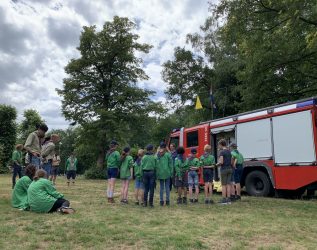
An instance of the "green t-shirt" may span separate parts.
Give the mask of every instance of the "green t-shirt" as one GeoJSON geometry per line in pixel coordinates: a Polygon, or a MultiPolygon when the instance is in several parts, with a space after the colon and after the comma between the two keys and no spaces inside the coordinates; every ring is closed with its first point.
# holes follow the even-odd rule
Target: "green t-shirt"
{"type": "Polygon", "coordinates": [[[186,159],[181,159],[177,157],[175,160],[174,166],[175,168],[175,173],[176,177],[181,178],[185,175],[186,171],[189,169],[188,160],[186,159]]]}
{"type": "Polygon", "coordinates": [[[165,152],[163,156],[156,155],[157,165],[157,179],[161,180],[165,180],[170,178],[173,174],[173,161],[170,153],[166,152],[165,152]]]}
{"type": "Polygon", "coordinates": [[[207,155],[202,155],[200,158],[200,166],[204,167],[206,166],[211,167],[209,166],[215,167],[215,159],[213,155],[209,154],[207,155]]]}
{"type": "Polygon", "coordinates": [[[237,150],[232,150],[231,152],[232,158],[237,159],[236,165],[237,164],[242,165],[244,161],[244,158],[242,154],[237,150]]]}
{"type": "Polygon", "coordinates": [[[20,166],[22,163],[22,152],[17,150],[14,150],[12,154],[12,161],[17,161],[19,164],[20,166]]]}
{"type": "Polygon", "coordinates": [[[72,157],[69,157],[66,162],[66,170],[68,171],[73,170],[77,171],[77,169],[78,161],[76,157],[75,156],[72,160],[72,157]]]}
{"type": "Polygon", "coordinates": [[[136,180],[139,180],[139,182],[142,178],[142,173],[141,164],[141,160],[137,160],[137,162],[136,160],[133,166],[134,168],[134,173],[136,180]]]}
{"type": "Polygon", "coordinates": [[[199,167],[200,167],[199,160],[198,158],[188,158],[188,163],[189,169],[193,167],[194,169],[195,167],[197,171],[199,167]]]}
{"type": "Polygon", "coordinates": [[[141,163],[141,167],[142,171],[147,170],[151,170],[155,171],[157,167],[157,161],[154,155],[152,154],[147,155],[147,154],[142,158],[141,163]]]}
{"type": "Polygon", "coordinates": [[[113,152],[108,152],[106,156],[107,168],[119,168],[120,166],[120,153],[117,151],[111,151],[113,152]]]}
{"type": "Polygon", "coordinates": [[[28,188],[32,182],[32,181],[28,176],[24,176],[18,180],[12,192],[12,198],[11,202],[13,207],[21,209],[26,210],[29,208],[27,192],[28,188]]]}
{"type": "Polygon", "coordinates": [[[36,212],[45,213],[49,212],[58,198],[63,198],[63,194],[57,192],[51,181],[48,180],[44,178],[40,178],[40,179],[31,183],[28,189],[28,201],[30,206],[30,210],[36,212]]]}
{"type": "Polygon", "coordinates": [[[129,155],[125,157],[122,162],[120,166],[120,179],[126,179],[130,177],[131,177],[131,173],[130,170],[133,166],[133,160],[132,156],[129,155]]]}

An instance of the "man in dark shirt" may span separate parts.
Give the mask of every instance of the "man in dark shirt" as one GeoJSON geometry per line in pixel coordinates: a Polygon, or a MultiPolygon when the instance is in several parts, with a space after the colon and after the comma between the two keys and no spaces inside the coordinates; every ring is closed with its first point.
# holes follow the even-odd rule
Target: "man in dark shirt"
{"type": "Polygon", "coordinates": [[[231,190],[231,178],[233,170],[232,171],[231,160],[231,151],[227,148],[227,144],[225,140],[223,139],[222,139],[218,142],[218,146],[220,150],[218,164],[216,165],[221,166],[220,171],[221,169],[221,175],[222,195],[222,199],[219,204],[230,204],[231,202],[230,198],[231,190]]]}

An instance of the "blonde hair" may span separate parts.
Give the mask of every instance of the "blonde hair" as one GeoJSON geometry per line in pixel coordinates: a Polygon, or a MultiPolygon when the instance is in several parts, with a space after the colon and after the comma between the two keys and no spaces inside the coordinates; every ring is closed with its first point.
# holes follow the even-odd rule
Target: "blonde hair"
{"type": "Polygon", "coordinates": [[[17,149],[15,150],[23,150],[24,147],[23,144],[17,144],[15,148],[17,149]]]}
{"type": "Polygon", "coordinates": [[[211,146],[208,144],[207,143],[204,147],[204,151],[211,150],[211,146]]]}
{"type": "Polygon", "coordinates": [[[143,149],[139,149],[138,152],[138,157],[140,155],[144,155],[144,150],[143,149]]]}
{"type": "Polygon", "coordinates": [[[51,139],[54,139],[59,140],[60,138],[61,137],[57,134],[52,134],[51,137],[51,139]]]}
{"type": "Polygon", "coordinates": [[[44,170],[42,169],[38,169],[40,170],[37,170],[33,178],[34,181],[36,181],[40,179],[41,178],[46,178],[47,174],[48,173],[44,170]]]}

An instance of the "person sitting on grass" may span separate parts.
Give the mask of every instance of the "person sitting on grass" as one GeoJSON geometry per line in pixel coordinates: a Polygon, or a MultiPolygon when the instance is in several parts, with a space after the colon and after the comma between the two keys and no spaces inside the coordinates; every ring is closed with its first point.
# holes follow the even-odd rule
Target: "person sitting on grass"
{"type": "Polygon", "coordinates": [[[190,202],[192,203],[196,203],[198,202],[199,188],[199,180],[198,175],[199,165],[199,159],[196,157],[197,151],[196,147],[191,149],[191,154],[189,155],[188,162],[189,169],[188,176],[189,193],[190,197],[190,202]],[[193,195],[193,187],[195,187],[195,195],[193,195]]]}
{"type": "Polygon", "coordinates": [[[76,157],[74,152],[72,152],[70,157],[68,158],[66,162],[67,180],[67,184],[69,187],[70,183],[70,179],[72,179],[72,183],[75,184],[76,174],[78,161],[76,157]]]}
{"type": "Polygon", "coordinates": [[[13,190],[12,194],[12,198],[11,203],[12,201],[12,206],[21,210],[28,210],[29,208],[28,200],[27,195],[27,191],[29,186],[32,182],[36,171],[36,166],[29,164],[25,169],[25,176],[18,180],[13,190]]]}
{"type": "Polygon", "coordinates": [[[16,150],[13,151],[12,156],[13,167],[12,184],[12,188],[13,190],[16,183],[16,177],[19,176],[19,180],[22,176],[22,154],[23,146],[22,144],[18,144],[17,146],[16,144],[16,150]]]}
{"type": "Polygon", "coordinates": [[[131,155],[130,157],[130,147],[125,147],[121,156],[120,174],[120,178],[122,182],[121,197],[121,203],[126,204],[128,204],[128,192],[129,184],[131,177],[133,173],[133,159],[131,155]]]}
{"type": "Polygon", "coordinates": [[[107,194],[108,202],[110,203],[114,203],[114,197],[113,199],[116,179],[118,176],[119,169],[121,161],[120,157],[120,153],[116,150],[118,146],[118,143],[114,140],[112,140],[110,144],[110,148],[106,155],[107,169],[108,185],[107,190],[107,194]]]}
{"type": "Polygon", "coordinates": [[[175,160],[175,186],[177,187],[178,195],[177,204],[187,204],[187,191],[188,183],[187,174],[188,166],[188,162],[184,155],[185,151],[183,147],[178,147],[177,150],[177,157],[175,160]],[[182,196],[183,193],[183,198],[182,196]]]}
{"type": "Polygon", "coordinates": [[[138,155],[133,167],[134,167],[135,183],[135,204],[138,205],[143,205],[144,193],[144,185],[142,179],[141,161],[144,155],[144,151],[143,149],[139,149],[138,151],[138,155]]]}
{"type": "Polygon", "coordinates": [[[212,199],[211,198],[213,190],[212,183],[213,185],[213,179],[215,163],[215,159],[213,155],[211,155],[211,146],[209,145],[205,145],[204,148],[204,153],[200,158],[200,165],[203,169],[204,188],[205,194],[205,204],[210,204],[214,203],[212,199]]]}
{"type": "Polygon", "coordinates": [[[231,182],[232,172],[231,157],[231,153],[229,149],[228,150],[226,140],[222,139],[218,142],[218,146],[220,150],[219,156],[219,160],[217,164],[219,166],[221,166],[221,176],[222,196],[222,200],[218,203],[223,204],[231,204],[230,196],[231,194],[231,182]]]}
{"type": "Polygon", "coordinates": [[[167,151],[165,143],[161,143],[159,149],[159,150],[156,156],[157,162],[157,178],[160,182],[160,205],[163,206],[164,204],[164,190],[166,193],[166,203],[165,203],[167,206],[170,205],[170,183],[171,177],[173,174],[173,161],[170,153],[165,151],[167,151]]]}
{"type": "Polygon", "coordinates": [[[157,161],[153,152],[154,148],[152,144],[148,145],[146,149],[147,151],[145,155],[142,159],[141,161],[141,165],[143,180],[144,185],[145,189],[144,194],[144,206],[146,207],[148,203],[151,208],[155,207],[154,206],[153,202],[154,198],[155,176],[156,175],[157,161]]]}
{"type": "Polygon", "coordinates": [[[237,200],[241,200],[241,186],[240,184],[243,171],[243,166],[244,158],[242,154],[238,151],[237,146],[234,142],[230,145],[232,160],[232,165],[234,170],[233,171],[234,183],[236,194],[234,193],[234,189],[233,187],[233,192],[231,192],[231,199],[237,200]]]}
{"type": "Polygon", "coordinates": [[[63,199],[64,195],[56,191],[56,190],[52,182],[47,179],[47,172],[41,169],[37,170],[35,176],[33,177],[33,181],[30,185],[27,192],[28,194],[28,201],[30,206],[30,210],[36,212],[42,213],[46,213],[59,212],[69,214],[74,213],[74,209],[70,208],[70,201],[63,199]]]}

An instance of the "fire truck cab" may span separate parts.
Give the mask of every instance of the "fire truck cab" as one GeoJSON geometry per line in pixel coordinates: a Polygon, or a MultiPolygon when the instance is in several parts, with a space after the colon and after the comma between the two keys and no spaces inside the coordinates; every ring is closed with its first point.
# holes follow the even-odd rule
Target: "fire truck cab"
{"type": "MultiPolygon", "coordinates": [[[[186,155],[190,153],[191,148],[196,147],[199,156],[203,153],[204,145],[210,144],[216,159],[218,155],[217,144],[220,139],[225,139],[228,144],[234,142],[238,145],[238,149],[243,155],[245,159],[243,174],[241,184],[251,196],[267,196],[273,194],[280,196],[301,196],[306,190],[312,194],[317,188],[317,163],[316,159],[317,151],[317,99],[316,97],[257,110],[219,119],[204,122],[194,127],[175,130],[171,133],[169,143],[174,143],[178,146],[184,146],[186,155]]],[[[203,185],[202,175],[200,173],[200,184],[203,185]]],[[[218,178],[218,171],[215,171],[216,180],[218,178]]]]}

